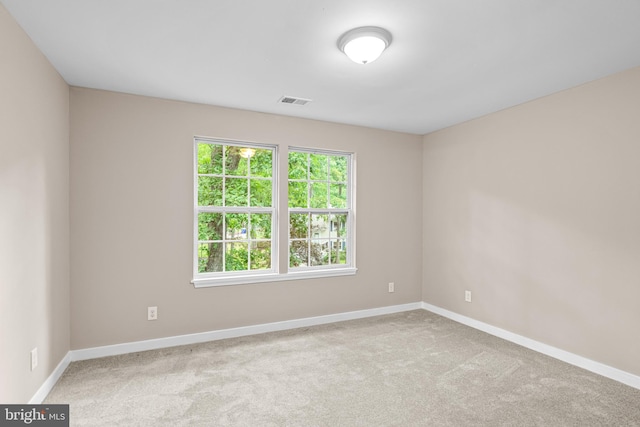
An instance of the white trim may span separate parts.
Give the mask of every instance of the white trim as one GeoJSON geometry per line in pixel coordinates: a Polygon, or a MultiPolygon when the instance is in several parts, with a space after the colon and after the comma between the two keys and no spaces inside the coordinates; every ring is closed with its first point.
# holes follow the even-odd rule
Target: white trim
{"type": "Polygon", "coordinates": [[[28,404],[41,404],[53,388],[71,362],[71,352],[68,352],[53,371],[49,377],[45,381],[31,399],[29,400],[28,404]]]}
{"type": "Polygon", "coordinates": [[[292,146],[288,146],[288,152],[294,151],[297,152],[302,152],[310,154],[331,155],[336,156],[340,156],[349,155],[355,153],[352,151],[336,150],[328,149],[324,149],[305,147],[290,145],[292,146]]]}
{"type": "Polygon", "coordinates": [[[163,348],[278,331],[351,320],[421,309],[426,310],[530,349],[638,389],[640,389],[640,377],[632,374],[545,344],[473,319],[424,302],[410,303],[299,319],[185,335],[69,351],[28,403],[39,404],[44,400],[72,361],[77,361],[163,348]]]}
{"type": "Polygon", "coordinates": [[[485,323],[456,313],[424,302],[422,302],[422,308],[426,310],[450,319],[462,324],[498,337],[559,360],[622,383],[640,390],[640,377],[630,373],[621,370],[557,348],[485,323]]]}
{"type": "Polygon", "coordinates": [[[355,275],[357,272],[357,268],[351,267],[341,267],[334,265],[333,267],[329,266],[324,266],[321,268],[310,267],[302,269],[290,269],[287,275],[289,280],[320,278],[332,277],[336,276],[355,275]]]}
{"type": "Polygon", "coordinates": [[[295,271],[290,270],[287,274],[279,273],[251,274],[232,276],[204,277],[193,279],[191,282],[195,288],[199,288],[236,285],[297,280],[354,275],[358,272],[356,268],[326,268],[326,269],[295,271]]]}
{"type": "Polygon", "coordinates": [[[420,302],[341,313],[255,325],[207,332],[126,343],[70,351],[71,361],[77,361],[130,353],[198,343],[245,336],[312,326],[357,319],[421,309],[421,302],[420,302]]]}
{"type": "MultiPolygon", "coordinates": [[[[312,184],[318,182],[327,184],[327,196],[329,199],[331,179],[330,172],[327,176],[326,180],[317,180],[311,179],[310,172],[311,163],[310,159],[310,155],[314,154],[347,158],[347,174],[346,178],[347,206],[343,208],[312,208],[288,207],[287,212],[287,216],[289,219],[292,213],[303,214],[347,214],[347,234],[345,239],[347,247],[346,254],[346,264],[339,265],[350,268],[356,268],[355,238],[356,234],[355,211],[356,204],[355,197],[355,164],[356,158],[355,152],[327,150],[293,146],[288,146],[287,157],[292,153],[306,153],[307,175],[304,179],[289,179],[287,176],[287,183],[296,182],[303,182],[308,184],[307,205],[310,206],[310,201],[312,184]]],[[[312,238],[309,234],[306,238],[292,239],[299,241],[306,241],[308,245],[308,251],[311,251],[312,238]]],[[[287,240],[287,246],[290,248],[292,240],[290,235],[287,240]]],[[[298,271],[306,267],[305,266],[295,267],[298,271]]],[[[332,268],[330,264],[322,267],[332,268]]],[[[290,254],[288,254],[289,266],[290,264],[290,254]]]]}
{"type": "MultiPolygon", "coordinates": [[[[219,275],[215,273],[199,273],[198,247],[200,242],[198,232],[198,219],[199,213],[209,212],[218,213],[234,212],[239,213],[272,213],[271,239],[264,239],[271,242],[271,268],[263,273],[277,273],[279,248],[278,239],[272,236],[278,236],[279,212],[277,207],[279,202],[278,182],[278,160],[279,146],[275,144],[269,144],[207,137],[193,136],[193,203],[194,207],[193,226],[193,259],[192,282],[197,288],[196,282],[205,283],[209,286],[215,286],[216,280],[211,280],[212,274],[216,279],[220,277],[225,283],[219,283],[218,285],[249,283],[257,283],[271,280],[263,280],[233,281],[234,274],[230,283],[226,283],[225,276],[228,272],[224,272],[219,275]],[[272,184],[272,207],[229,206],[223,201],[223,206],[198,206],[198,182],[200,176],[207,176],[234,177],[234,175],[226,175],[226,168],[223,154],[223,169],[222,174],[199,174],[198,153],[198,145],[202,144],[221,145],[223,149],[227,146],[248,147],[264,150],[270,150],[272,155],[272,174],[270,178],[252,176],[250,170],[246,177],[238,177],[247,179],[270,180],[272,184]]],[[[223,232],[220,242],[224,245],[228,240],[223,232]]],[[[252,239],[247,235],[249,244],[261,239],[252,239]]],[[[226,192],[224,180],[222,194],[224,199],[226,192]]],[[[227,252],[223,251],[223,266],[225,263],[224,258],[227,252]]],[[[250,198],[250,189],[246,197],[250,198]]],[[[248,269],[247,274],[253,271],[248,269]]]]}

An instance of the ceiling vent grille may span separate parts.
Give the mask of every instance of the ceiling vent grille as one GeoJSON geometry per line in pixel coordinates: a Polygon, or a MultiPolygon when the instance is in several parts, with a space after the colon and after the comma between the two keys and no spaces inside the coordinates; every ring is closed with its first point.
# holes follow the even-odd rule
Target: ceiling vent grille
{"type": "Polygon", "coordinates": [[[300,105],[302,106],[307,104],[312,101],[311,99],[307,99],[289,96],[283,96],[279,99],[278,103],[284,104],[295,105],[300,105]]]}

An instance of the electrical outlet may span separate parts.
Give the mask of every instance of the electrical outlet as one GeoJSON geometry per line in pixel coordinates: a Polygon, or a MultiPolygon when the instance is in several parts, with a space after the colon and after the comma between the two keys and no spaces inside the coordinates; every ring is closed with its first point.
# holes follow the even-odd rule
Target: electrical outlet
{"type": "Polygon", "coordinates": [[[158,311],[157,306],[153,306],[155,307],[148,307],[148,320],[157,320],[158,318],[158,311]]]}
{"type": "Polygon", "coordinates": [[[395,292],[395,286],[394,282],[389,282],[388,285],[388,292],[391,293],[395,292]]]}
{"type": "Polygon", "coordinates": [[[36,368],[38,364],[38,351],[37,347],[30,351],[31,372],[32,370],[33,372],[36,368]]]}
{"type": "Polygon", "coordinates": [[[466,290],[465,293],[465,301],[467,302],[471,302],[472,300],[471,291],[466,290]]]}

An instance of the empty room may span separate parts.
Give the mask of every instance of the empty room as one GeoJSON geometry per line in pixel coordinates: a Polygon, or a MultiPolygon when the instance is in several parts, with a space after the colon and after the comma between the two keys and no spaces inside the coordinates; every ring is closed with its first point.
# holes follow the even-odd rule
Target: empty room
{"type": "Polygon", "coordinates": [[[418,0],[392,1],[196,0],[0,0],[0,425],[167,426],[640,426],[640,3],[636,0],[418,0]]]}

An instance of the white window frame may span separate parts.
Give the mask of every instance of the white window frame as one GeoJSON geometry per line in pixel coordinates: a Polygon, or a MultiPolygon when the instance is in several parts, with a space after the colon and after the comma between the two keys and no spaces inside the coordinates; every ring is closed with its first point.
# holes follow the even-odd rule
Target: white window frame
{"type": "MultiPolygon", "coordinates": [[[[347,206],[344,208],[326,208],[322,209],[307,207],[309,208],[294,208],[288,207],[287,220],[289,225],[289,218],[292,213],[315,214],[321,215],[346,214],[347,218],[346,224],[347,234],[345,239],[346,243],[346,264],[334,264],[314,266],[289,267],[289,272],[293,274],[297,273],[311,275],[333,270],[348,271],[355,268],[355,222],[354,195],[355,195],[353,182],[354,154],[349,152],[336,151],[332,150],[314,149],[303,147],[289,147],[286,158],[292,152],[333,156],[347,157],[347,206]]],[[[287,255],[288,265],[290,265],[290,247],[292,239],[288,232],[287,247],[287,255]]],[[[313,181],[308,176],[306,180],[295,180],[300,182],[305,181],[311,184],[317,181],[313,181]]],[[[308,238],[310,246],[312,239],[311,235],[308,238]]],[[[289,181],[287,178],[287,186],[289,181]]]]}
{"type": "MultiPolygon", "coordinates": [[[[287,147],[281,155],[279,145],[196,136],[193,141],[193,178],[193,276],[191,283],[197,288],[308,279],[355,275],[357,271],[355,263],[356,258],[355,189],[355,153],[299,147],[287,147]],[[272,244],[271,259],[271,269],[205,273],[198,273],[198,213],[203,212],[224,212],[225,207],[198,207],[198,172],[197,153],[198,142],[273,150],[272,177],[272,206],[268,208],[258,208],[244,207],[228,209],[234,212],[272,212],[272,221],[271,240],[272,244]],[[347,217],[347,264],[301,268],[289,268],[289,212],[287,196],[288,192],[288,151],[302,151],[319,154],[349,156],[348,167],[347,197],[349,207],[347,217]],[[287,230],[286,237],[279,235],[283,227],[287,230]],[[285,194],[285,200],[280,201],[280,194],[285,194]],[[284,167],[280,162],[285,162],[284,167]],[[280,241],[281,237],[286,240],[280,241]]],[[[314,213],[319,212],[324,210],[313,209],[314,213]]]]}
{"type": "MultiPolygon", "coordinates": [[[[239,141],[200,137],[194,137],[194,194],[193,277],[192,283],[197,286],[199,284],[225,284],[246,283],[257,277],[273,275],[277,273],[278,257],[278,220],[277,216],[278,190],[278,171],[277,167],[278,149],[276,145],[261,144],[239,141]],[[198,147],[199,143],[227,146],[232,146],[272,150],[272,198],[271,207],[254,207],[198,206],[198,180],[200,176],[207,175],[198,173],[198,147]],[[202,273],[198,271],[198,247],[199,243],[198,224],[198,214],[207,212],[224,214],[229,213],[271,213],[271,269],[213,272],[202,273]]],[[[223,230],[222,240],[228,241],[223,230]]],[[[227,252],[223,245],[223,260],[227,252]]],[[[223,185],[223,201],[225,194],[223,185]]],[[[248,196],[250,197],[250,190],[248,196]]]]}

